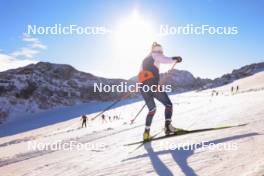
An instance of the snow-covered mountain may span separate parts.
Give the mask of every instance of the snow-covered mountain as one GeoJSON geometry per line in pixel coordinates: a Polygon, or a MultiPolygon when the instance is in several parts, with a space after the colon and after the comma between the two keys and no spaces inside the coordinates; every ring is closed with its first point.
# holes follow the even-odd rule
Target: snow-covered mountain
{"type": "Polygon", "coordinates": [[[175,70],[175,69],[167,73],[165,73],[161,74],[161,82],[163,82],[172,86],[172,88],[173,92],[177,92],[178,93],[183,92],[200,89],[202,87],[211,82],[213,81],[209,79],[204,79],[197,77],[197,78],[193,76],[193,74],[188,71],[182,70],[175,70]]]}
{"type": "Polygon", "coordinates": [[[204,87],[204,89],[218,87],[223,85],[228,84],[236,80],[247,77],[259,72],[264,71],[264,62],[259,62],[261,63],[256,63],[244,66],[238,69],[233,70],[231,73],[225,74],[222,76],[213,80],[214,81],[209,81],[204,87]]]}
{"type": "MultiPolygon", "coordinates": [[[[38,63],[15,69],[10,70],[0,73],[0,123],[10,116],[16,116],[17,114],[38,112],[39,111],[61,106],[69,106],[81,103],[95,101],[106,101],[120,98],[124,94],[118,93],[109,93],[99,92],[95,93],[93,85],[95,83],[100,83],[110,85],[118,85],[122,82],[127,82],[132,85],[136,80],[136,76],[128,80],[118,79],[110,79],[98,77],[91,74],[79,71],[69,65],[59,64],[54,64],[43,62],[38,63]]],[[[168,73],[161,74],[161,80],[165,80],[165,83],[172,85],[173,92],[184,92],[194,90],[198,90],[216,87],[224,85],[233,81],[253,74],[264,70],[264,62],[261,63],[248,65],[234,71],[214,80],[198,78],[193,76],[190,72],[182,70],[173,70],[168,73]]]]}
{"type": "Polygon", "coordinates": [[[213,80],[209,79],[205,79],[198,77],[194,77],[190,72],[182,70],[172,70],[170,73],[166,74],[161,74],[161,80],[167,80],[165,84],[171,84],[174,92],[183,92],[193,90],[198,90],[212,88],[219,87],[230,83],[236,80],[247,77],[259,72],[264,71],[264,62],[260,62],[262,63],[256,63],[244,66],[238,69],[234,69],[231,73],[225,74],[222,76],[213,80]]]}
{"type": "Polygon", "coordinates": [[[17,114],[27,112],[36,112],[43,109],[49,109],[55,107],[73,105],[79,103],[87,102],[96,100],[103,101],[115,99],[122,95],[119,93],[95,93],[93,89],[93,83],[99,83],[111,85],[119,83],[126,80],[118,79],[109,79],[98,77],[88,73],[81,72],[69,65],[45,63],[46,62],[38,62],[40,63],[30,65],[16,69],[6,71],[0,73],[0,115],[0,122],[4,120],[10,113],[17,114]]]}

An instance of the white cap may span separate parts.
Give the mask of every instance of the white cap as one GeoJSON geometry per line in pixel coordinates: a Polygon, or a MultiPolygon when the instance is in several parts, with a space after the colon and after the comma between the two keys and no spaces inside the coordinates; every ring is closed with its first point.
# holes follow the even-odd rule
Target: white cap
{"type": "Polygon", "coordinates": [[[163,50],[161,45],[156,42],[153,42],[151,50],[151,52],[159,53],[163,53],[163,50]]]}

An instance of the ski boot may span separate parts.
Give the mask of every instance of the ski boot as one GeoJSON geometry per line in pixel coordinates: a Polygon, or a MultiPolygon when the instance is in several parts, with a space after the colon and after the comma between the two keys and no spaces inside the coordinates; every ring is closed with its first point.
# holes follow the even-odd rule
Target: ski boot
{"type": "Polygon", "coordinates": [[[143,134],[143,141],[149,141],[150,139],[150,130],[145,129],[145,130],[143,134]]]}
{"type": "Polygon", "coordinates": [[[183,134],[187,132],[183,129],[179,128],[175,128],[171,123],[171,121],[166,121],[165,124],[165,135],[176,134],[183,134]]]}

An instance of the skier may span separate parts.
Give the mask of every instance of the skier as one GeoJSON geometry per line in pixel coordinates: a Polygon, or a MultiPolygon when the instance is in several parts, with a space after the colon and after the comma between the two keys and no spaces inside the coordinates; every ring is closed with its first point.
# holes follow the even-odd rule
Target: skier
{"type": "Polygon", "coordinates": [[[81,117],[82,123],[82,128],[85,126],[86,127],[87,116],[86,115],[82,115],[82,119],[81,117]]]}
{"type": "MultiPolygon", "coordinates": [[[[163,50],[161,45],[156,42],[155,41],[152,45],[150,54],[144,59],[142,63],[140,73],[139,71],[138,78],[139,82],[143,84],[148,86],[159,85],[159,65],[162,64],[168,64],[179,63],[183,60],[180,56],[174,57],[167,57],[163,55],[163,50]]],[[[143,134],[143,140],[146,141],[150,140],[150,128],[152,121],[152,119],[156,111],[156,107],[154,99],[155,98],[162,103],[165,107],[165,134],[168,135],[171,133],[175,133],[177,129],[176,128],[172,126],[171,121],[172,111],[173,109],[172,104],[166,92],[158,91],[148,91],[146,92],[141,89],[140,90],[141,94],[146,103],[147,106],[149,111],[146,118],[145,126],[145,130],[143,134]]]]}
{"type": "Polygon", "coordinates": [[[105,123],[106,122],[105,115],[103,114],[101,115],[102,119],[102,123],[105,123]]]}
{"type": "Polygon", "coordinates": [[[233,94],[234,88],[232,85],[231,90],[231,94],[233,94]]]}

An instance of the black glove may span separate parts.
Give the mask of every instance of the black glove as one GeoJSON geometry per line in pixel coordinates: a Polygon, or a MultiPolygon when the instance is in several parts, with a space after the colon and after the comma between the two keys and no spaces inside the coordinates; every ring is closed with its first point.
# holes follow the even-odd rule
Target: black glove
{"type": "Polygon", "coordinates": [[[172,59],[177,61],[178,63],[182,62],[182,58],[179,56],[175,56],[177,57],[172,57],[172,59]]]}

